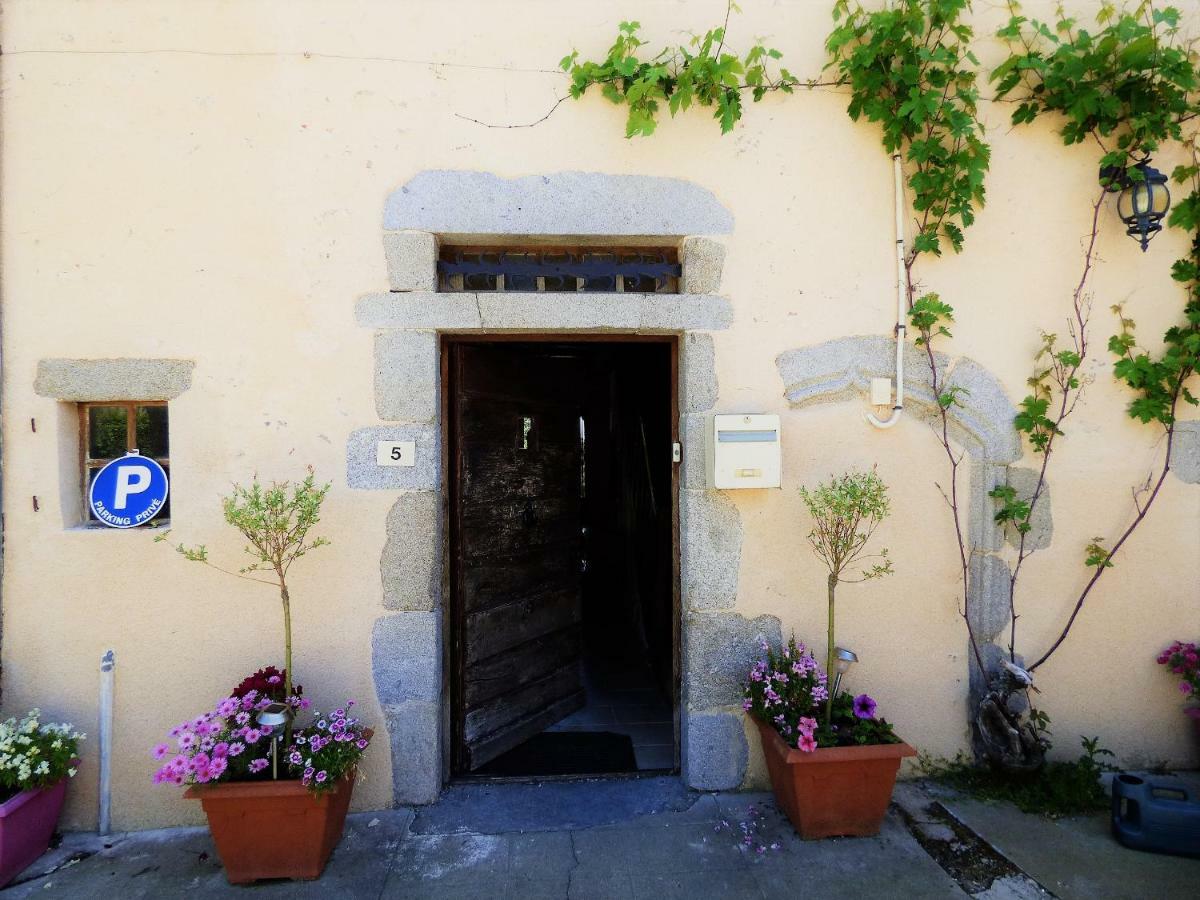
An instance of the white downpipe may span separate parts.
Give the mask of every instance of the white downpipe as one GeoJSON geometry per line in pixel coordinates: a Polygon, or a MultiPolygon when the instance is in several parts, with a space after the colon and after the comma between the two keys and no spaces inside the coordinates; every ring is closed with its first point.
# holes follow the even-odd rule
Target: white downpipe
{"type": "Polygon", "coordinates": [[[874,426],[881,429],[890,428],[900,420],[903,411],[904,395],[904,352],[906,340],[906,314],[907,290],[905,264],[906,252],[904,234],[905,220],[903,172],[901,154],[897,152],[892,155],[894,175],[896,254],[896,284],[897,306],[895,333],[896,341],[895,374],[895,401],[888,419],[880,419],[872,413],[867,413],[866,418],[874,426]]]}
{"type": "Polygon", "coordinates": [[[99,835],[106,835],[110,833],[111,823],[111,773],[113,694],[115,658],[113,650],[109,649],[102,657],[100,665],[99,727],[99,835]]]}

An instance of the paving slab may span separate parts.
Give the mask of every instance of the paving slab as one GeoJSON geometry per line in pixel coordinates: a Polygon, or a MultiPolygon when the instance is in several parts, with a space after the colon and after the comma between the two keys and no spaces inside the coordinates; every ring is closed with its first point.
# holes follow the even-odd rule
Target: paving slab
{"type": "Polygon", "coordinates": [[[1009,803],[988,803],[962,798],[941,798],[941,803],[950,813],[1047,890],[1063,900],[1144,900],[1148,898],[1180,898],[1200,896],[1200,860],[1136,851],[1123,847],[1111,835],[1109,815],[1102,814],[1053,820],[1023,813],[1009,803]]]}

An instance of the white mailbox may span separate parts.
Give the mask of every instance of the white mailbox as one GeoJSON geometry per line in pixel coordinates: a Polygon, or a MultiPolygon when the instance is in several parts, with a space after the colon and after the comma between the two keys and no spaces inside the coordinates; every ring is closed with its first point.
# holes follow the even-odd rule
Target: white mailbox
{"type": "Polygon", "coordinates": [[[712,417],[711,426],[708,431],[707,464],[709,486],[716,489],[767,488],[781,487],[780,417],[776,415],[717,415],[712,417]]]}

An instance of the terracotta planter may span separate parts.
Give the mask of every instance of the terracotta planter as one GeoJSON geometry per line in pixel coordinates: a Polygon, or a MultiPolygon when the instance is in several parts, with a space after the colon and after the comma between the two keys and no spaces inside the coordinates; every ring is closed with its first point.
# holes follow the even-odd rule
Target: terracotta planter
{"type": "Polygon", "coordinates": [[[193,786],[184,793],[186,798],[200,800],[229,882],[237,884],[267,878],[318,879],[341,837],[354,783],[355,772],[351,771],[332,791],[315,798],[297,779],[193,786]]]}
{"type": "Polygon", "coordinates": [[[916,750],[904,743],[818,749],[810,753],[789,748],[773,727],[756,720],[776,800],[802,838],[807,840],[838,836],[870,836],[878,833],[888,806],[901,758],[916,755],[916,750]]]}
{"type": "Polygon", "coordinates": [[[21,792],[0,805],[0,887],[5,886],[32,864],[47,850],[59,818],[64,801],[68,779],[64,778],[52,786],[21,792]]]}

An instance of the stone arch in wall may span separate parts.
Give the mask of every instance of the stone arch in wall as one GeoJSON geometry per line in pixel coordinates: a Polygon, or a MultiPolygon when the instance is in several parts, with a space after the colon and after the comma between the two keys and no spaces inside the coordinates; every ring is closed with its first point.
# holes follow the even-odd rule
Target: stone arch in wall
{"type": "Polygon", "coordinates": [[[439,170],[419,173],[386,199],[383,238],[390,290],[360,297],[354,310],[358,324],[374,331],[374,392],[377,420],[351,432],[347,447],[347,483],[351,488],[392,492],[396,498],[385,523],[386,539],[380,562],[383,604],[372,634],[372,667],[390,744],[396,803],[425,803],[437,798],[448,769],[449,704],[443,694],[444,574],[444,510],[440,409],[440,335],[456,333],[659,333],[679,336],[679,429],[684,448],[679,483],[682,697],[680,715],[683,777],[690,786],[703,789],[737,788],[745,780],[749,751],[740,708],[740,682],[754,652],[756,636],[778,639],[781,626],[773,616],[746,620],[735,612],[742,527],[733,502],[706,487],[704,423],[718,396],[712,333],[730,327],[733,307],[719,292],[725,247],[712,237],[732,231],[733,218],[709,191],[680,179],[574,172],[509,179],[481,172],[439,170]],[[439,293],[436,265],[440,240],[474,238],[521,240],[587,236],[622,238],[633,236],[678,239],[683,270],[678,294],[580,293],[439,293]],[[375,449],[379,440],[414,440],[417,461],[413,467],[378,466],[375,449]]]}
{"type": "MultiPolygon", "coordinates": [[[[970,458],[967,500],[967,542],[971,552],[968,587],[972,627],[979,640],[985,667],[994,667],[1005,652],[996,642],[1010,622],[1008,588],[1011,568],[1000,554],[1006,541],[1015,542],[1015,535],[994,522],[995,503],[988,493],[998,484],[1010,484],[1027,497],[1036,485],[1036,471],[1016,466],[1024,449],[1012,424],[1016,411],[999,380],[984,367],[967,358],[934,353],[935,365],[946,388],[960,387],[959,404],[950,413],[951,436],[970,458]]],[[[788,403],[795,408],[853,399],[867,399],[871,378],[894,378],[894,341],[884,336],[852,336],[785,352],[776,359],[788,403]]],[[[910,344],[905,346],[905,414],[933,423],[937,408],[929,374],[929,362],[925,351],[910,344]]],[[[1026,544],[1037,550],[1049,545],[1052,534],[1049,495],[1044,493],[1047,502],[1039,504],[1026,544]]],[[[972,699],[980,697],[986,685],[971,653],[967,653],[972,699]]]]}

